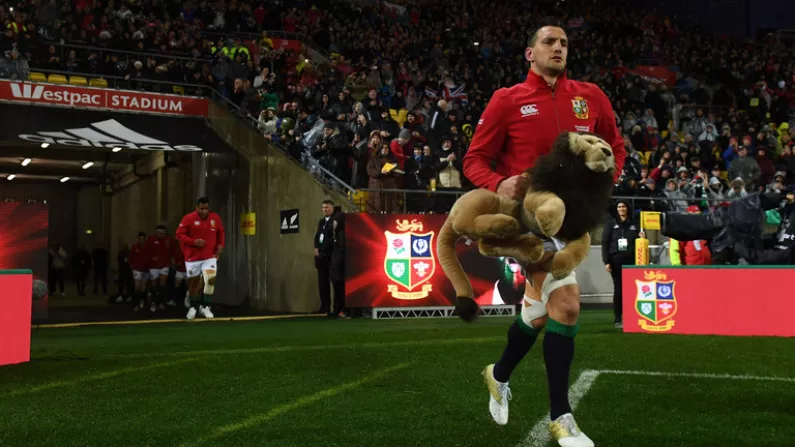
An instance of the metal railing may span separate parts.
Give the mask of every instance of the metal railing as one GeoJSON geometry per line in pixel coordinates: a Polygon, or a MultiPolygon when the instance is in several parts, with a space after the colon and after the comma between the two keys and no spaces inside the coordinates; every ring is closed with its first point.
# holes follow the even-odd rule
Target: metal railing
{"type": "MultiPolygon", "coordinates": [[[[458,190],[435,190],[376,189],[365,188],[356,190],[354,197],[354,203],[362,212],[378,214],[447,214],[457,199],[468,191],[458,190]]],[[[610,209],[617,200],[627,201],[634,212],[647,211],[684,211],[687,206],[694,204],[698,205],[706,210],[724,202],[730,202],[737,199],[682,198],[625,196],[616,195],[611,197],[610,209]]]]}

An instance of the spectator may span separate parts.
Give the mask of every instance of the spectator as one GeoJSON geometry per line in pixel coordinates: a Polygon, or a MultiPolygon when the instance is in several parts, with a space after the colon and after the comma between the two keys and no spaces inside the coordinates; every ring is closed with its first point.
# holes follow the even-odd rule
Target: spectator
{"type": "Polygon", "coordinates": [[[664,193],[669,202],[669,209],[672,211],[685,212],[688,206],[685,193],[680,191],[678,181],[672,178],[666,180],[664,193]]]}
{"type": "Polygon", "coordinates": [[[390,189],[397,189],[397,181],[399,173],[397,166],[398,162],[387,143],[382,143],[379,153],[368,161],[367,170],[369,178],[369,191],[368,212],[374,212],[390,214],[396,212],[396,196],[394,192],[381,192],[377,190],[390,189]]]}
{"type": "MultiPolygon", "coordinates": [[[[712,265],[712,259],[710,250],[708,245],[708,241],[704,240],[679,241],[669,238],[669,250],[671,265],[676,266],[687,265],[691,266],[698,265],[712,265]]],[[[700,213],[699,206],[692,205],[687,208],[687,212],[696,214],[700,213]]]]}
{"type": "Polygon", "coordinates": [[[738,156],[731,164],[729,168],[729,177],[736,179],[738,178],[743,181],[743,187],[747,186],[749,189],[753,189],[755,184],[760,181],[761,175],[761,170],[756,160],[752,158],[748,157],[748,149],[742,145],[738,150],[738,156]]]}

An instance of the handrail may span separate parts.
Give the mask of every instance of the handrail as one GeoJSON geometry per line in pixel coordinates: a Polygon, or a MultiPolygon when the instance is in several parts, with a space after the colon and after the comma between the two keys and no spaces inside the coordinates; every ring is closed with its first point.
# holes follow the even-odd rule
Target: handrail
{"type": "MultiPolygon", "coordinates": [[[[459,191],[417,190],[395,189],[376,189],[365,188],[356,190],[356,205],[370,213],[384,212],[384,208],[389,212],[399,211],[403,213],[431,213],[444,214],[448,213],[458,197],[468,192],[463,190],[459,191]],[[374,209],[370,209],[370,203],[372,199],[387,200],[387,204],[381,203],[380,210],[377,202],[373,203],[374,209]],[[364,193],[368,193],[369,198],[365,198],[364,193]]],[[[639,207],[647,204],[653,206],[654,202],[669,204],[673,202],[698,203],[706,203],[712,206],[737,200],[737,198],[712,199],[707,197],[703,198],[686,198],[650,197],[612,195],[611,204],[618,200],[623,200],[629,203],[631,208],[636,212],[640,211],[639,207]]]]}
{"type": "MultiPolygon", "coordinates": [[[[128,79],[124,77],[119,76],[94,73],[75,72],[62,70],[57,70],[41,69],[33,67],[30,70],[34,72],[50,74],[58,74],[68,76],[78,76],[88,78],[99,78],[107,80],[116,80],[130,83],[134,82],[161,85],[190,87],[211,90],[216,90],[204,84],[196,84],[171,81],[165,81],[148,78],[132,78],[128,79]]],[[[188,97],[192,95],[184,95],[188,97]]]]}
{"type": "Polygon", "coordinates": [[[47,44],[62,48],[61,53],[63,56],[63,49],[73,49],[80,50],[101,52],[122,54],[147,57],[160,58],[193,62],[200,60],[208,61],[213,58],[200,58],[188,57],[189,53],[179,53],[179,55],[168,53],[138,52],[134,51],[109,48],[99,46],[72,44],[56,42],[49,42],[47,44]]]}

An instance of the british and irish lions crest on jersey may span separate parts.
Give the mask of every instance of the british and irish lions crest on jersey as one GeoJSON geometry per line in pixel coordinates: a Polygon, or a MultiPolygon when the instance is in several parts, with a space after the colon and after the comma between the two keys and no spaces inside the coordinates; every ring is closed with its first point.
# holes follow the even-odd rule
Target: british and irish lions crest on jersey
{"type": "Polygon", "coordinates": [[[589,110],[587,100],[581,96],[576,96],[571,100],[572,102],[573,111],[576,118],[581,119],[589,119],[589,110]]]}
{"type": "Polygon", "coordinates": [[[646,271],[643,278],[647,281],[636,280],[636,287],[637,291],[635,308],[638,315],[642,317],[638,322],[641,329],[654,332],[662,332],[670,330],[676,323],[672,318],[677,312],[677,302],[675,296],[675,280],[667,280],[667,276],[664,272],[646,271]]]}
{"type": "Polygon", "coordinates": [[[426,298],[432,289],[432,284],[426,284],[434,275],[436,262],[433,254],[434,240],[434,231],[423,233],[423,225],[415,219],[410,222],[406,220],[397,220],[396,228],[399,232],[384,231],[386,246],[384,269],[386,276],[394,283],[387,286],[387,290],[395,299],[412,300],[426,298]],[[423,287],[416,291],[419,286],[423,287]]]}

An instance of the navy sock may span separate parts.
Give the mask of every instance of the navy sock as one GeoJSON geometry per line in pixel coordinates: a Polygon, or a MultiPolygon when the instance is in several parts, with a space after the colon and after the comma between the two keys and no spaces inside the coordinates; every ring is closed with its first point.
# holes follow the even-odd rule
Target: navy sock
{"type": "Polygon", "coordinates": [[[547,322],[543,344],[550,399],[550,419],[554,420],[563,415],[572,411],[568,399],[569,376],[574,354],[574,338],[578,331],[579,323],[573,326],[565,325],[550,318],[547,322]]]}
{"type": "Polygon", "coordinates": [[[534,344],[541,330],[526,325],[520,315],[516,321],[512,324],[508,331],[508,342],[500,360],[495,364],[494,371],[494,378],[500,382],[507,383],[512,373],[524,357],[530,350],[534,344]]]}

